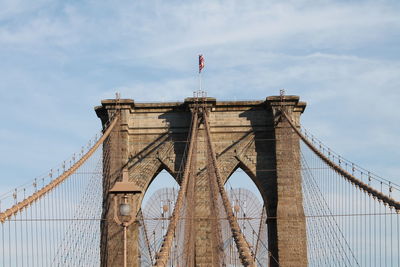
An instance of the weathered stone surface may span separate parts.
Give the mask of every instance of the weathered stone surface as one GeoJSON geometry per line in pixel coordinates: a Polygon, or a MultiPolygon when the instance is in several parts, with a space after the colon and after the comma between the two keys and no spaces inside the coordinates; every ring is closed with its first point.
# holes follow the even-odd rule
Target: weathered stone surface
{"type": "MultiPolygon", "coordinates": [[[[207,98],[207,105],[210,110],[210,122],[212,138],[217,155],[218,165],[223,179],[227,180],[237,168],[243,169],[255,183],[263,198],[268,212],[267,226],[269,237],[268,244],[271,255],[271,266],[278,266],[274,259],[279,260],[279,266],[307,266],[306,232],[302,200],[299,154],[299,141],[288,123],[280,117],[280,112],[283,108],[297,124],[306,105],[295,96],[286,96],[282,99],[277,96],[268,98],[264,101],[243,101],[219,102],[212,98],[207,98]]],[[[115,100],[104,100],[101,107],[96,107],[96,112],[104,124],[115,111],[115,107],[121,107],[121,124],[115,130],[105,144],[104,152],[110,160],[104,162],[105,173],[103,218],[109,223],[102,223],[102,266],[122,266],[123,258],[122,228],[112,222],[113,212],[107,192],[117,179],[120,179],[119,172],[122,165],[129,169],[129,178],[142,188],[143,194],[136,197],[137,210],[140,206],[143,196],[149,185],[161,170],[165,169],[180,183],[179,176],[180,166],[188,136],[191,115],[190,107],[194,102],[194,98],[186,98],[185,102],[163,103],[137,103],[129,99],[122,99],[117,104],[115,100]]],[[[210,195],[206,175],[206,166],[204,130],[200,127],[196,156],[197,173],[195,187],[196,202],[195,217],[199,218],[196,222],[196,267],[214,266],[210,250],[214,245],[210,237],[213,225],[210,219],[210,195]]],[[[129,241],[128,246],[129,266],[139,266],[137,235],[137,223],[128,228],[129,241]]]]}

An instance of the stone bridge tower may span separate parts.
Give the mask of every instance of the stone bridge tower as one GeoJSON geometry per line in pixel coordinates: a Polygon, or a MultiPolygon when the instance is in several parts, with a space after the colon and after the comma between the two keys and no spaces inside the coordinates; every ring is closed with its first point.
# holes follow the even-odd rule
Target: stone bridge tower
{"type": "MultiPolygon", "coordinates": [[[[212,138],[217,156],[217,163],[223,179],[227,180],[237,168],[242,168],[254,182],[263,198],[267,213],[268,245],[271,266],[277,266],[275,259],[279,262],[279,266],[307,266],[306,226],[303,208],[300,163],[300,150],[298,138],[287,121],[281,118],[280,114],[282,109],[298,124],[306,105],[296,96],[272,96],[260,101],[237,101],[221,102],[211,98],[206,98],[206,104],[210,111],[209,118],[212,138]]],[[[160,171],[166,170],[177,180],[180,165],[188,136],[191,118],[190,107],[194,98],[188,98],[183,102],[155,103],[135,103],[132,99],[105,100],[95,110],[104,125],[117,108],[121,110],[120,124],[115,129],[104,145],[104,152],[112,160],[104,161],[104,195],[103,216],[101,244],[102,266],[122,266],[123,258],[122,229],[112,221],[113,212],[107,192],[120,176],[121,167],[128,169],[130,181],[135,182],[142,190],[142,194],[136,195],[137,211],[140,208],[144,193],[160,171]]],[[[196,217],[206,218],[209,213],[209,205],[208,188],[203,182],[207,167],[203,158],[205,144],[201,137],[205,134],[200,127],[197,147],[196,168],[199,169],[196,180],[196,217]]],[[[212,245],[208,236],[212,227],[211,219],[196,223],[196,267],[214,266],[208,251],[212,245]]],[[[128,229],[128,266],[139,266],[138,237],[138,225],[134,223],[128,229]]]]}

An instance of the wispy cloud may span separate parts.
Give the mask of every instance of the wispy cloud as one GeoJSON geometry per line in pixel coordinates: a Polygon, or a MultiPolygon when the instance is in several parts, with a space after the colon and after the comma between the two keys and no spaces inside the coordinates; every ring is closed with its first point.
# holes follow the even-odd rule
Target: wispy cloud
{"type": "MultiPolygon", "coordinates": [[[[35,140],[24,143],[7,136],[14,132],[16,136],[45,136],[39,145],[49,149],[60,146],[66,148],[56,157],[48,154],[32,169],[27,169],[26,174],[45,169],[50,160],[62,161],[62,153],[71,153],[93,133],[99,124],[92,109],[103,98],[113,98],[115,91],[121,91],[123,96],[133,98],[138,101],[175,101],[191,95],[198,86],[196,71],[196,55],[201,52],[206,55],[206,67],[203,78],[204,88],[217,99],[263,99],[267,96],[277,94],[280,88],[285,88],[289,94],[299,94],[309,105],[303,117],[304,124],[329,144],[356,161],[363,161],[378,172],[385,172],[391,167],[376,163],[377,154],[383,160],[400,156],[398,143],[400,119],[396,112],[400,97],[400,58],[398,53],[400,25],[400,4],[395,1],[339,1],[327,0],[277,1],[273,0],[233,1],[122,1],[118,3],[91,1],[3,1],[0,12],[0,95],[7,115],[2,124],[4,128],[0,147],[7,147],[7,155],[0,155],[0,160],[12,166],[31,159],[31,154],[19,153],[35,140]]],[[[17,178],[13,170],[4,166],[5,173],[17,178]]]]}

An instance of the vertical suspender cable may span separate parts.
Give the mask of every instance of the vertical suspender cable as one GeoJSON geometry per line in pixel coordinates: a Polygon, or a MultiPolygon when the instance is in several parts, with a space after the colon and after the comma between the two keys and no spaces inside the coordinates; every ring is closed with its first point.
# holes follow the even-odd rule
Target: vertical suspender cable
{"type": "MultiPolygon", "coordinates": [[[[7,222],[8,226],[8,244],[9,250],[8,250],[9,252],[7,253],[11,253],[12,249],[11,251],[11,222],[9,221],[7,222]]],[[[9,266],[12,266],[12,258],[9,254],[9,266]]]]}
{"type": "Polygon", "coordinates": [[[383,205],[384,215],[383,213],[384,221],[384,252],[385,266],[389,266],[386,264],[388,264],[387,255],[388,257],[387,248],[387,218],[386,207],[387,206],[383,205]]]}
{"type": "MultiPolygon", "coordinates": [[[[400,217],[397,213],[396,217],[397,219],[397,251],[400,251],[400,230],[399,217],[400,217]]],[[[400,264],[400,253],[397,253],[397,260],[399,266],[400,264]]]]}
{"type": "Polygon", "coordinates": [[[34,209],[32,204],[28,210],[30,211],[30,224],[31,242],[30,246],[31,248],[32,261],[32,266],[35,266],[35,261],[34,244],[34,235],[33,218],[33,213],[34,209]]]}
{"type": "Polygon", "coordinates": [[[5,230],[4,232],[5,224],[3,223],[1,223],[1,237],[2,247],[1,245],[2,249],[2,263],[4,267],[5,265],[5,230]]]}
{"type": "Polygon", "coordinates": [[[21,246],[20,244],[21,250],[21,265],[24,266],[24,251],[25,247],[23,231],[23,216],[21,211],[20,214],[20,223],[19,221],[20,227],[20,236],[21,246]]]}
{"type": "Polygon", "coordinates": [[[26,249],[26,258],[27,266],[29,267],[30,265],[29,248],[29,235],[28,228],[29,230],[28,214],[28,210],[29,209],[25,210],[25,227],[26,241],[26,245],[25,243],[26,249]]]}

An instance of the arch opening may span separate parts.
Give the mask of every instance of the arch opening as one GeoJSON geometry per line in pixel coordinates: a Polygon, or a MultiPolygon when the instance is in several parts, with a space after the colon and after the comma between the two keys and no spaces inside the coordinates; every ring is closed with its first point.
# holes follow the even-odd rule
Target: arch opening
{"type": "Polygon", "coordinates": [[[175,204],[179,189],[179,186],[175,179],[171,174],[171,173],[161,166],[159,171],[155,175],[155,176],[150,182],[141,201],[141,207],[138,215],[139,225],[139,236],[138,241],[140,257],[140,266],[153,266],[155,260],[156,254],[160,249],[163,238],[167,231],[169,223],[169,218],[171,217],[175,204]]]}
{"type": "Polygon", "coordinates": [[[148,184],[141,201],[141,206],[148,201],[151,196],[158,190],[162,188],[172,188],[179,189],[179,185],[176,180],[176,179],[168,168],[164,167],[166,166],[161,165],[148,184]]]}
{"type": "MultiPolygon", "coordinates": [[[[266,223],[267,216],[263,198],[258,188],[250,175],[250,171],[239,165],[227,179],[225,185],[225,189],[229,196],[232,205],[233,211],[237,219],[242,232],[250,246],[254,256],[257,266],[269,266],[268,247],[268,231],[266,223]]],[[[229,248],[230,254],[228,266],[240,266],[239,256],[235,247],[234,241],[228,233],[225,237],[229,240],[225,241],[231,247],[229,248]]]]}
{"type": "MultiPolygon", "coordinates": [[[[169,172],[164,169],[162,169],[150,183],[143,197],[141,208],[141,222],[139,232],[139,245],[141,257],[141,266],[152,266],[155,261],[155,256],[161,247],[163,238],[167,230],[170,216],[171,216],[179,190],[179,185],[169,172]]],[[[263,203],[263,199],[259,190],[253,180],[243,168],[239,164],[226,180],[225,188],[231,201],[231,204],[235,215],[238,219],[239,225],[246,238],[253,252],[257,266],[268,266],[268,236],[266,223],[266,213],[263,203]]],[[[224,260],[227,267],[241,266],[239,255],[228,224],[224,218],[221,222],[224,251],[224,260]]],[[[177,266],[173,263],[182,262],[183,253],[183,236],[178,236],[175,239],[168,266],[177,266]]],[[[181,232],[178,228],[177,232],[181,232]]]]}

